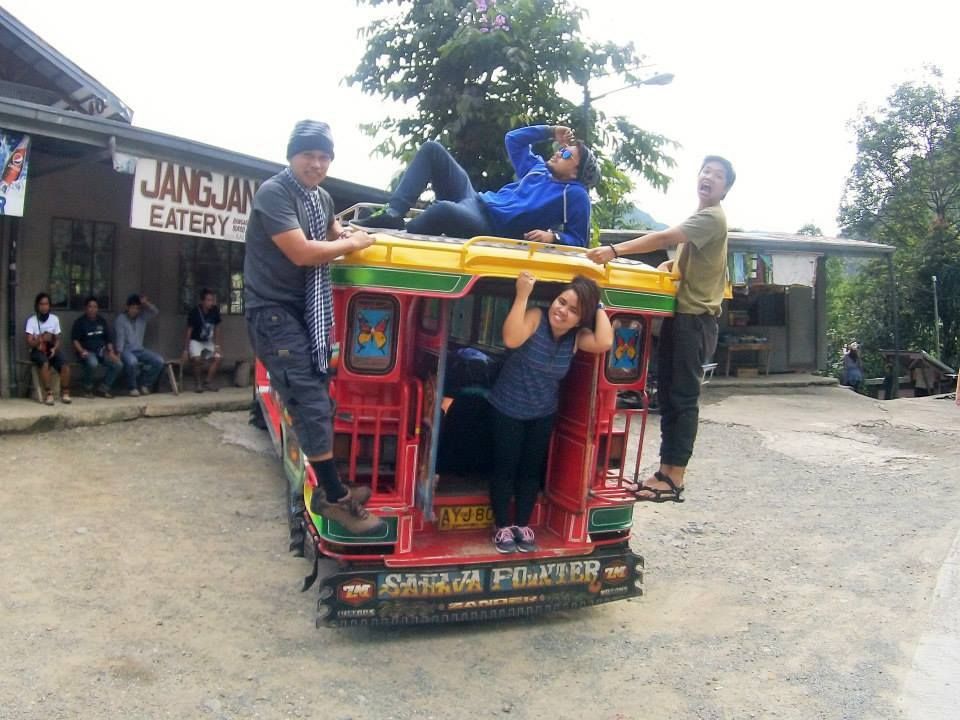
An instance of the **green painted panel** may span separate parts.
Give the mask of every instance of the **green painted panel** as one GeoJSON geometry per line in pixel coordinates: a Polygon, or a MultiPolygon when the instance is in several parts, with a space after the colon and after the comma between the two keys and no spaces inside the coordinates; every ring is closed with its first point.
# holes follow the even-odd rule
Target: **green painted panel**
{"type": "Polygon", "coordinates": [[[451,294],[459,293],[467,286],[472,277],[471,275],[396,269],[338,265],[332,268],[332,278],[335,284],[352,286],[373,287],[383,287],[404,290],[451,294]]]}
{"type": "Polygon", "coordinates": [[[633,510],[633,505],[621,506],[605,508],[596,508],[590,511],[588,528],[588,532],[608,532],[627,529],[632,526],[633,510]]]}
{"type": "Polygon", "coordinates": [[[611,307],[658,312],[674,313],[676,301],[674,296],[651,293],[630,291],[617,289],[604,289],[602,293],[605,304],[611,307]]]}
{"type": "Polygon", "coordinates": [[[382,518],[386,523],[386,527],[382,533],[377,535],[367,535],[357,536],[335,521],[329,520],[320,516],[314,515],[314,521],[320,523],[317,525],[320,536],[331,542],[343,544],[376,544],[396,542],[398,533],[398,518],[394,516],[387,516],[382,518]]]}

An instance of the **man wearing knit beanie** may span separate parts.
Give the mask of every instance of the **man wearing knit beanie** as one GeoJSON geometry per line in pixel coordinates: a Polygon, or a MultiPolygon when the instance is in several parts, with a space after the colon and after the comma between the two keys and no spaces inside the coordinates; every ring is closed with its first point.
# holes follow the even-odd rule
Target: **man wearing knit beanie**
{"type": "MultiPolygon", "coordinates": [[[[333,456],[333,407],[328,392],[328,371],[333,333],[333,296],[328,263],[337,257],[369,247],[375,240],[362,230],[344,230],[334,216],[334,204],[329,194],[320,187],[334,158],[334,142],[328,124],[305,119],[295,125],[287,146],[288,167],[262,184],[256,193],[247,230],[244,268],[246,321],[253,349],[270,374],[271,386],[279,395],[292,419],[294,433],[319,483],[311,497],[311,511],[339,523],[354,534],[380,534],[385,522],[364,508],[371,495],[369,486],[348,488],[340,481],[333,456]]],[[[303,508],[299,488],[290,496],[290,518],[293,522],[303,508]]]]}
{"type": "Polygon", "coordinates": [[[325,153],[329,156],[331,162],[334,158],[334,145],[331,130],[327,123],[310,120],[302,120],[296,124],[292,132],[288,143],[286,156],[288,161],[300,152],[318,149],[325,153]]]}

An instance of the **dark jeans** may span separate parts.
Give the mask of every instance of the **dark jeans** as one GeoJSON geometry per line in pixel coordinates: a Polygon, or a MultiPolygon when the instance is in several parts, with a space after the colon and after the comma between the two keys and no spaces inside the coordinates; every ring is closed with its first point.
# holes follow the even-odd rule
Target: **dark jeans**
{"type": "Polygon", "coordinates": [[[96,370],[101,364],[105,366],[105,374],[103,384],[107,389],[112,388],[120,372],[123,367],[123,363],[118,359],[114,360],[107,356],[106,352],[101,351],[99,355],[93,352],[89,352],[86,358],[77,358],[83,367],[83,387],[89,390],[93,388],[95,374],[96,370]]]}
{"type": "Polygon", "coordinates": [[[525,527],[529,523],[544,476],[549,446],[555,415],[529,420],[515,420],[493,408],[494,432],[494,475],[491,484],[491,500],[497,528],[514,524],[525,527]],[[509,522],[509,506],[511,498],[515,498],[515,523],[509,522]]]}
{"type": "Polygon", "coordinates": [[[708,362],[716,350],[718,335],[717,319],[711,315],[678,314],[663,321],[659,339],[658,370],[658,391],[661,419],[661,436],[660,459],[662,464],[686,467],[692,454],[698,428],[702,365],[708,362]]]}
{"type": "Polygon", "coordinates": [[[121,354],[127,381],[128,389],[132,390],[140,386],[152,388],[164,367],[164,358],[155,352],[142,348],[137,350],[125,349],[121,354]]]}
{"type": "Polygon", "coordinates": [[[327,375],[316,368],[312,356],[312,344],[305,322],[279,305],[249,310],[246,316],[249,336],[255,353],[269,373],[271,388],[276,390],[292,420],[293,429],[304,453],[310,460],[333,451],[333,405],[329,396],[327,375]]]}
{"type": "Polygon", "coordinates": [[[413,206],[428,184],[432,185],[437,200],[407,224],[407,231],[412,233],[469,238],[478,235],[492,235],[493,230],[485,204],[473,187],[468,175],[443,146],[434,141],[429,141],[420,147],[403,176],[389,203],[390,208],[402,216],[413,206]]]}

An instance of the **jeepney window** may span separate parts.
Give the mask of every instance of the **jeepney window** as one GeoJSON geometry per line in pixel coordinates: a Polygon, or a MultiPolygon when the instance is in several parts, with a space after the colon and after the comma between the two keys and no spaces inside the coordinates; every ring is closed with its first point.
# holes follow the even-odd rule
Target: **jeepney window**
{"type": "Polygon", "coordinates": [[[634,317],[623,316],[613,318],[611,323],[614,333],[614,341],[613,346],[609,352],[605,370],[607,379],[610,383],[625,384],[632,383],[639,379],[641,372],[642,348],[644,329],[643,320],[634,317]]]}
{"type": "Polygon", "coordinates": [[[467,344],[471,341],[473,329],[473,311],[475,299],[474,295],[469,295],[456,300],[453,305],[449,336],[455,342],[467,344]]]}
{"type": "Polygon", "coordinates": [[[397,338],[396,325],[399,307],[395,298],[378,295],[358,294],[352,298],[348,307],[348,330],[346,358],[346,365],[349,371],[366,374],[385,374],[391,371],[395,363],[397,338]]]}
{"type": "Polygon", "coordinates": [[[435,335],[438,331],[440,327],[441,311],[441,301],[437,298],[428,298],[423,300],[422,311],[420,317],[420,326],[423,331],[430,334],[435,335]]]}

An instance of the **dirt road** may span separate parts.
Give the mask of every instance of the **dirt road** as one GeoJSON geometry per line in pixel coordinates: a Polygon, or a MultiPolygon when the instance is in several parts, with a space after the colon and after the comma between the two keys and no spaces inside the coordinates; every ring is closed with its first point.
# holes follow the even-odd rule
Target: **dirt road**
{"type": "MultiPolygon", "coordinates": [[[[834,388],[783,395],[710,396],[683,506],[637,506],[634,544],[647,557],[646,595],[640,599],[541,618],[497,624],[339,631],[313,629],[315,594],[297,592],[307,563],[287,555],[281,472],[262,435],[246,426],[244,414],[152,420],[0,440],[0,719],[117,718],[323,718],[327,720],[500,717],[521,719],[732,718],[907,718],[915,715],[902,697],[921,637],[929,630],[937,576],[960,526],[960,411],[947,401],[928,399],[877,403],[834,388]]],[[[644,447],[647,459],[655,457],[655,431],[644,447]]]]}

